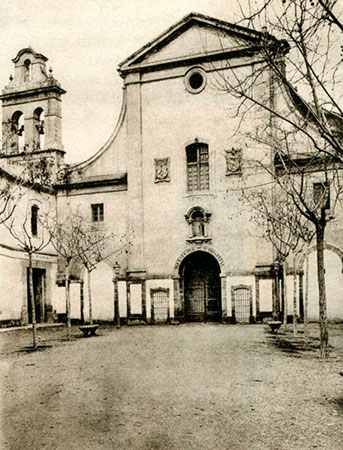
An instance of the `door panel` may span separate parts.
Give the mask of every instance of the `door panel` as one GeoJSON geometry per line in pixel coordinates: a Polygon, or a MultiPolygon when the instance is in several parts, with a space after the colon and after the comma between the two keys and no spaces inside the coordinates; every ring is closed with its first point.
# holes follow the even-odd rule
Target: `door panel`
{"type": "Polygon", "coordinates": [[[185,305],[186,315],[189,320],[203,320],[205,311],[205,293],[204,284],[198,280],[191,280],[194,281],[186,286],[185,295],[185,305]]]}
{"type": "MultiPolygon", "coordinates": [[[[45,321],[45,290],[44,292],[45,284],[45,269],[33,268],[33,276],[32,278],[35,303],[35,307],[36,321],[38,323],[45,321]]],[[[30,297],[29,284],[29,272],[27,269],[27,285],[28,297],[27,295],[28,301],[28,319],[29,323],[32,323],[32,310],[30,297]]]]}

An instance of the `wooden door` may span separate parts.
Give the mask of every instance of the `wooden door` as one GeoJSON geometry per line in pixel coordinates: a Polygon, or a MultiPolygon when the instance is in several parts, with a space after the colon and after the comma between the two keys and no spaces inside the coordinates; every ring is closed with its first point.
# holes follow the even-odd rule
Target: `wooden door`
{"type": "Polygon", "coordinates": [[[219,269],[217,262],[212,256],[203,252],[199,252],[188,260],[185,268],[184,277],[184,290],[185,312],[185,319],[188,321],[194,321],[221,320],[221,295],[219,269]]]}
{"type": "MultiPolygon", "coordinates": [[[[45,319],[45,269],[33,268],[33,287],[35,303],[36,322],[39,323],[43,322],[45,319]]],[[[29,271],[27,271],[27,287],[28,295],[27,294],[28,301],[28,322],[32,324],[32,311],[28,279],[29,275],[29,271]]]]}

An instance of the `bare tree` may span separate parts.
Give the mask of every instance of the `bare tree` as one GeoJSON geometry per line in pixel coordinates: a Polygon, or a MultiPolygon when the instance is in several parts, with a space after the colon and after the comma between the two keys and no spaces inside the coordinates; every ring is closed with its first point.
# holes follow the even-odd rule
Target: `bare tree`
{"type": "Polygon", "coordinates": [[[56,218],[47,217],[45,221],[45,225],[51,236],[53,245],[57,253],[64,261],[65,281],[66,314],[67,316],[67,334],[69,339],[71,335],[71,314],[70,291],[70,273],[71,263],[79,264],[81,262],[86,268],[88,275],[88,288],[90,315],[90,321],[92,324],[92,303],[91,280],[91,273],[99,262],[109,257],[120,250],[119,248],[113,249],[108,245],[109,241],[113,239],[113,234],[108,235],[95,227],[89,224],[83,216],[77,212],[70,212],[68,215],[56,218]]]}
{"type": "Polygon", "coordinates": [[[341,191],[339,176],[343,160],[342,134],[343,114],[341,106],[342,92],[340,88],[342,57],[336,58],[342,52],[339,43],[342,37],[342,27],[336,0],[256,0],[248,3],[247,11],[241,8],[241,24],[246,24],[251,30],[251,39],[246,45],[254,59],[250,72],[241,68],[236,60],[227,60],[225,70],[214,70],[217,87],[239,100],[236,114],[239,119],[235,133],[247,141],[252,141],[270,149],[271,158],[261,162],[260,166],[280,189],[291,199],[297,209],[314,227],[317,244],[317,266],[319,293],[321,356],[328,357],[328,335],[326,297],[324,269],[324,241],[327,222],[331,219],[333,210],[341,191]],[[252,122],[252,118],[258,116],[261,120],[254,131],[245,124],[252,122]],[[332,205],[328,209],[328,199],[332,205]]]}
{"type": "Polygon", "coordinates": [[[64,264],[65,286],[66,315],[67,317],[67,336],[69,340],[71,336],[71,314],[70,291],[70,268],[71,262],[80,256],[80,249],[79,245],[80,233],[80,228],[84,219],[76,215],[71,214],[62,217],[64,218],[53,216],[46,216],[44,220],[44,225],[46,229],[51,237],[51,242],[57,253],[58,257],[62,258],[64,264]]]}
{"type": "Polygon", "coordinates": [[[88,290],[89,314],[89,323],[93,325],[92,302],[91,275],[92,272],[100,262],[110,258],[115,254],[121,251],[126,246],[121,242],[118,248],[112,249],[110,244],[115,238],[113,233],[108,235],[100,230],[95,226],[88,224],[84,221],[82,226],[80,229],[80,233],[82,237],[79,241],[79,259],[84,266],[87,272],[88,290]]]}
{"type": "Polygon", "coordinates": [[[51,166],[46,158],[42,158],[32,159],[32,154],[28,154],[23,157],[23,161],[10,165],[0,157],[1,168],[0,166],[0,225],[11,217],[20,201],[27,193],[36,190],[37,192],[46,190],[52,186],[52,177],[51,166]]]}
{"type": "MultiPolygon", "coordinates": [[[[42,225],[42,220],[44,212],[37,206],[37,202],[31,202],[29,196],[26,196],[27,204],[25,209],[17,214],[13,214],[3,223],[11,235],[16,240],[18,247],[28,254],[28,275],[29,297],[31,308],[32,323],[33,343],[33,349],[37,350],[37,338],[36,305],[33,281],[33,265],[32,263],[33,255],[39,253],[48,246],[51,240],[51,236],[42,225]]],[[[45,215],[49,206],[49,192],[44,201],[39,203],[45,210],[45,215]]],[[[21,203],[24,203],[22,198],[21,203]]]]}
{"type": "Polygon", "coordinates": [[[15,176],[0,168],[0,224],[6,222],[12,215],[21,199],[27,192],[30,187],[26,183],[21,177],[15,176]]]}
{"type": "MultiPolygon", "coordinates": [[[[297,306],[296,287],[297,283],[296,266],[296,255],[302,252],[305,245],[309,245],[314,235],[313,225],[306,220],[296,207],[294,203],[285,192],[278,190],[277,194],[269,189],[263,188],[257,189],[242,189],[242,196],[243,202],[247,204],[251,212],[251,217],[261,231],[264,238],[271,243],[276,253],[275,260],[282,267],[283,305],[283,322],[285,327],[287,323],[287,259],[292,252],[294,257],[293,270],[293,284],[294,288],[293,299],[293,331],[296,335],[297,311],[297,306]]],[[[279,289],[277,289],[276,296],[276,303],[273,307],[273,317],[277,319],[277,314],[280,309],[279,289]]]]}

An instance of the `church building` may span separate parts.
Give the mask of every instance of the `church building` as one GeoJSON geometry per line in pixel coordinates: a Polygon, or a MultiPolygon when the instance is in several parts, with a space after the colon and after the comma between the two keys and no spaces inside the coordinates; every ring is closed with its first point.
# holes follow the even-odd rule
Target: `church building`
{"type": "MultiPolygon", "coordinates": [[[[239,195],[248,176],[250,185],[260,185],[269,181],[267,174],[257,170],[251,162],[270,158],[271,148],[246,137],[255,128],[269,120],[268,112],[262,109],[259,113],[246,111],[243,118],[237,113],[240,100],[229,94],[222,81],[229,74],[257,70],[261,63],[260,43],[264,33],[198,14],[191,13],[119,64],[118,71],[123,80],[123,101],[120,116],[111,136],[104,146],[86,161],[71,165],[65,165],[61,131],[62,127],[61,100],[65,92],[46,66],[47,58],[29,48],[21,50],[14,59],[15,75],[1,95],[2,105],[3,141],[2,156],[7,170],[27,164],[36,164],[37,183],[41,183],[39,167],[48,167],[50,188],[36,194],[47,196],[61,218],[78,213],[100,231],[113,234],[116,242],[109,244],[108,257],[100,262],[92,272],[93,318],[98,321],[114,321],[116,316],[114,286],[119,297],[119,313],[122,323],[156,323],[206,321],[226,323],[254,323],[273,316],[278,268],[272,247],[261,235],[239,195]],[[111,248],[120,246],[125,241],[125,251],[111,253],[111,248]]],[[[37,280],[36,291],[40,282],[45,286],[39,297],[51,313],[41,321],[55,320],[65,312],[63,293],[63,270],[57,268],[57,256],[51,247],[36,257],[37,280]]],[[[72,318],[87,320],[87,280],[84,266],[75,264],[70,275],[72,283],[71,296],[72,318]]],[[[341,287],[343,251],[332,240],[328,245],[329,261],[341,287]]],[[[270,94],[274,81],[271,73],[265,71],[263,81],[252,87],[255,97],[265,101],[270,94]]],[[[30,320],[25,308],[28,299],[23,287],[17,308],[0,319],[30,320]]],[[[330,319],[343,319],[342,301],[328,294],[330,319]]],[[[299,315],[302,307],[304,267],[296,269],[299,315]]],[[[1,245],[0,267],[6,266],[10,250],[1,245]]],[[[22,256],[21,281],[25,282],[26,259],[22,256]]],[[[318,318],[315,298],[309,314],[318,318]]],[[[288,289],[290,315],[292,291],[288,289]]]]}

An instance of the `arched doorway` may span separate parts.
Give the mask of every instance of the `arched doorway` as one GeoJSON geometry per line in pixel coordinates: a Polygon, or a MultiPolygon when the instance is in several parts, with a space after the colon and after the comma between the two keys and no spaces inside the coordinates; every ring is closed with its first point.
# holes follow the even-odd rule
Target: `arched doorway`
{"type": "Polygon", "coordinates": [[[185,257],[180,266],[179,270],[181,281],[181,287],[183,291],[184,303],[184,312],[186,321],[220,321],[222,308],[221,303],[221,290],[220,267],[215,257],[208,253],[203,251],[195,251],[185,257]]]}

